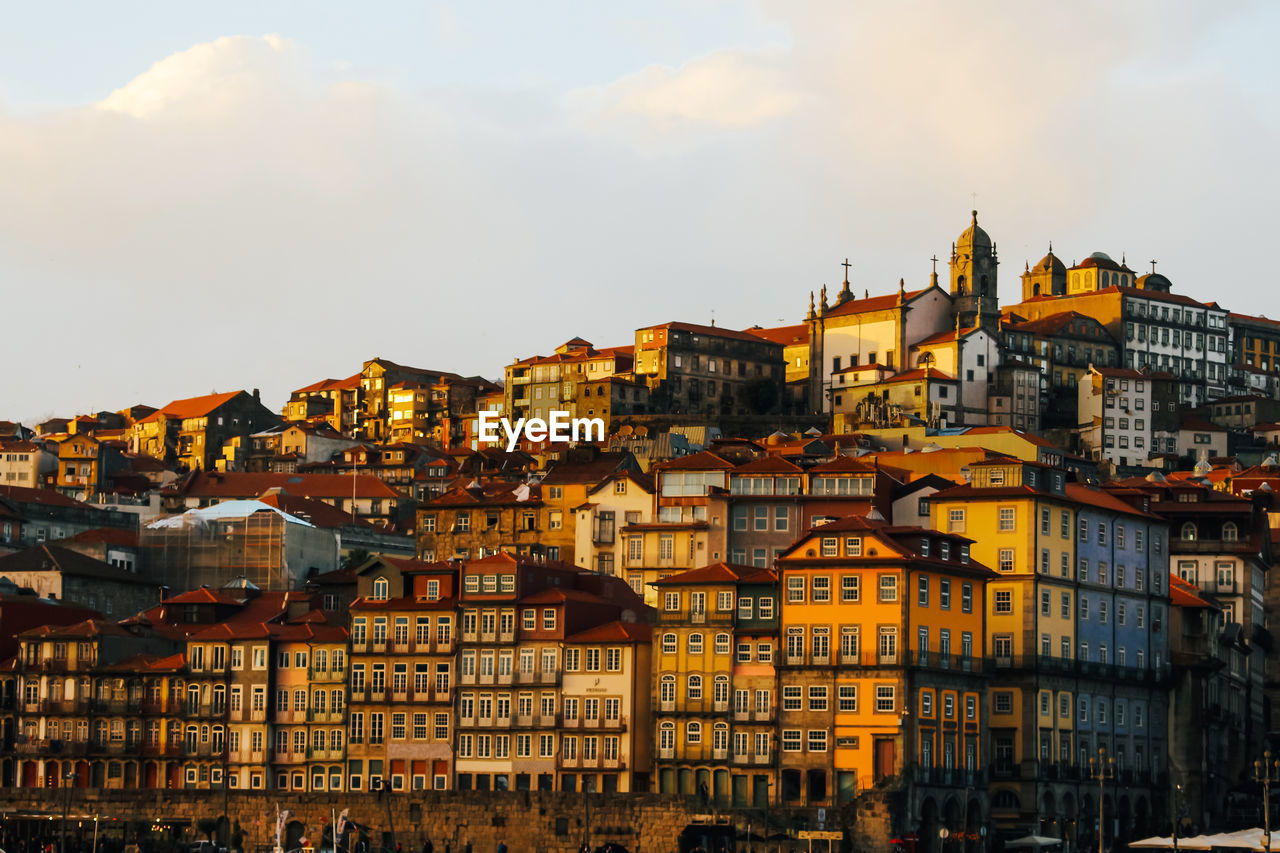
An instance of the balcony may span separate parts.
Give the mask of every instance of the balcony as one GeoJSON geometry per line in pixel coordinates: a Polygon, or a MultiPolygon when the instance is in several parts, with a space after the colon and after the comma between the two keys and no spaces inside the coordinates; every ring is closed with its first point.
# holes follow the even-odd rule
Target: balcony
{"type": "Polygon", "coordinates": [[[85,700],[65,700],[45,699],[40,704],[41,711],[46,714],[83,714],[88,712],[89,703],[85,700]]]}

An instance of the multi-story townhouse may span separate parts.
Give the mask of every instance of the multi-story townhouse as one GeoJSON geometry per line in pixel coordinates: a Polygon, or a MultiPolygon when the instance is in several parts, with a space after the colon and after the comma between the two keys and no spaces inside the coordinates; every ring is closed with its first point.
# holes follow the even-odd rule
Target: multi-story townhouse
{"type": "MultiPolygon", "coordinates": [[[[616,620],[565,636],[558,771],[559,790],[608,793],[649,791],[652,762],[651,701],[651,625],[616,620]]],[[[534,747],[532,732],[516,736],[515,755],[531,754],[534,747]]],[[[517,692],[517,715],[522,708],[532,713],[532,691],[517,692]]],[[[565,591],[549,590],[541,596],[567,596],[565,591]]],[[[538,603],[527,599],[523,604],[538,603]]]]}
{"type": "Polygon", "coordinates": [[[391,431],[392,399],[392,388],[398,385],[425,385],[429,387],[460,376],[449,372],[406,366],[378,357],[364,363],[360,376],[360,408],[356,417],[355,437],[365,440],[379,442],[388,440],[391,431]]]}
{"type": "MultiPolygon", "coordinates": [[[[555,790],[583,784],[613,784],[612,773],[581,773],[585,769],[613,770],[598,759],[584,765],[586,740],[578,741],[582,720],[577,700],[563,702],[563,675],[570,667],[599,666],[585,649],[581,660],[566,647],[566,638],[612,621],[633,621],[644,616],[642,602],[620,578],[584,573],[503,553],[466,563],[461,570],[460,615],[455,786],[459,790],[555,790]]],[[[630,790],[635,780],[617,773],[618,790],[630,790]]],[[[620,709],[620,713],[633,717],[633,707],[620,709]]]]}
{"type": "Polygon", "coordinates": [[[338,432],[349,436],[353,434],[357,423],[357,415],[361,398],[361,373],[342,379],[327,378],[298,389],[292,392],[282,411],[285,420],[292,422],[325,422],[338,432]]]}
{"type": "Polygon", "coordinates": [[[1127,468],[1156,466],[1162,453],[1176,451],[1178,414],[1177,380],[1170,374],[1119,368],[1091,367],[1080,377],[1077,387],[1078,432],[1083,453],[1093,460],[1104,460],[1114,466],[1127,468]]]}
{"type": "Polygon", "coordinates": [[[724,499],[728,483],[728,472],[734,465],[707,450],[656,465],[653,470],[657,489],[655,517],[647,521],[628,522],[621,528],[626,548],[623,566],[625,576],[634,589],[637,583],[644,585],[646,603],[653,607],[658,596],[651,583],[672,574],[723,560],[726,549],[725,527],[726,507],[724,499]]]}
{"type": "Polygon", "coordinates": [[[784,346],[748,332],[681,322],[670,322],[635,330],[635,377],[649,384],[651,410],[674,414],[731,415],[764,414],[779,410],[785,386],[784,346]]]}
{"type": "Polygon", "coordinates": [[[979,784],[984,763],[986,674],[982,663],[985,587],[995,574],[970,556],[971,540],[960,534],[906,526],[891,526],[875,514],[871,517],[852,516],[814,527],[779,559],[782,605],[779,671],[780,790],[782,802],[814,807],[850,802],[874,786],[902,791],[906,806],[897,810],[895,832],[919,828],[921,837],[937,837],[939,826],[971,832],[983,823],[989,810],[979,784]]]}
{"type": "Polygon", "coordinates": [[[540,496],[546,508],[546,527],[539,540],[545,548],[547,559],[559,560],[571,565],[575,564],[577,508],[586,502],[588,492],[607,478],[619,473],[628,472],[639,473],[639,466],[632,454],[626,451],[602,452],[593,445],[560,452],[560,458],[539,478],[540,496]]]}
{"type": "Polygon", "coordinates": [[[166,512],[179,512],[185,509],[206,507],[226,501],[254,499],[272,489],[280,489],[292,495],[322,501],[357,518],[372,522],[394,525],[409,518],[406,514],[411,500],[374,476],[363,474],[301,473],[297,474],[196,471],[163,493],[163,504],[166,512]]]}
{"type": "Polygon", "coordinates": [[[443,494],[420,505],[417,512],[418,557],[425,561],[480,558],[506,551],[516,554],[546,556],[549,550],[542,544],[542,532],[547,529],[547,513],[539,487],[502,480],[482,482],[474,480],[466,485],[456,486],[443,494]]]}
{"type": "Polygon", "coordinates": [[[874,507],[887,517],[890,512],[893,480],[885,470],[851,456],[840,456],[801,468],[784,458],[770,454],[741,463],[729,471],[727,546],[730,562],[762,568],[772,567],[777,556],[793,544],[799,534],[818,523],[854,514],[864,514],[874,507]]]}
{"type": "MultiPolygon", "coordinates": [[[[750,776],[748,768],[735,764],[729,752],[736,724],[732,713],[738,581],[767,573],[766,584],[772,581],[772,572],[720,562],[652,581],[660,599],[655,630],[654,671],[657,791],[693,795],[727,806],[734,790],[733,775],[750,776]]],[[[767,767],[772,745],[766,741],[761,752],[752,753],[758,744],[750,743],[747,758],[757,753],[767,767]]],[[[767,710],[772,713],[772,696],[767,696],[767,710]]],[[[743,731],[753,731],[753,727],[744,725],[743,731]]]]}
{"type": "MultiPolygon", "coordinates": [[[[504,410],[512,419],[537,417],[546,420],[553,410],[568,411],[572,417],[585,417],[586,408],[600,409],[595,388],[609,388],[610,401],[607,408],[613,409],[614,400],[612,378],[629,379],[634,363],[634,348],[630,346],[612,347],[597,350],[591,343],[580,338],[574,338],[557,347],[552,356],[536,356],[516,361],[506,367],[504,410]],[[591,399],[586,398],[585,386],[589,383],[604,383],[593,387],[591,399]]],[[[648,403],[647,389],[640,401],[640,392],[633,392],[623,407],[648,403]]],[[[619,385],[619,395],[628,388],[619,385]]],[[[600,411],[591,417],[604,416],[600,411]]]]}
{"type": "Polygon", "coordinates": [[[454,697],[458,635],[457,598],[457,568],[449,563],[433,563],[382,556],[372,558],[356,571],[358,596],[351,606],[350,719],[348,745],[349,791],[377,790],[381,785],[395,791],[452,788],[453,775],[454,697]]]}
{"type": "Polygon", "coordinates": [[[326,624],[321,618],[309,621],[282,626],[276,634],[274,648],[275,684],[272,708],[274,789],[296,791],[344,791],[347,681],[347,630],[345,625],[326,624]]]}
{"type": "Polygon", "coordinates": [[[1206,303],[1172,292],[1170,279],[1156,272],[1140,276],[1099,251],[1065,271],[1062,289],[1024,297],[1023,301],[1007,310],[1026,321],[1034,321],[1069,310],[1098,320],[1120,345],[1122,362],[1118,366],[1137,370],[1146,367],[1178,376],[1180,405],[1192,407],[1225,395],[1228,381],[1228,312],[1215,302],[1206,303]]]}
{"type": "Polygon", "coordinates": [[[1231,364],[1231,385],[1235,393],[1260,392],[1273,399],[1280,398],[1280,322],[1264,317],[1231,312],[1227,318],[1230,330],[1231,364]]]}
{"type": "Polygon", "coordinates": [[[1170,575],[1171,599],[1169,630],[1171,662],[1174,666],[1168,727],[1176,736],[1170,738],[1169,765],[1172,785],[1180,787],[1183,820],[1207,833],[1228,830],[1233,790],[1243,766],[1247,771],[1257,745],[1249,743],[1242,713],[1232,709],[1230,696],[1243,694],[1248,685],[1245,661],[1252,650],[1240,631],[1229,630],[1222,609],[1214,597],[1175,575],[1170,575]]]}
{"type": "Polygon", "coordinates": [[[1265,650],[1271,641],[1265,614],[1266,576],[1272,561],[1272,539],[1267,514],[1262,502],[1224,493],[1199,483],[1167,480],[1156,475],[1117,482],[1110,489],[1115,496],[1143,507],[1165,519],[1169,526],[1169,571],[1208,595],[1224,611],[1225,636],[1230,643],[1237,637],[1241,654],[1232,660],[1232,672],[1241,676],[1220,699],[1223,710],[1242,733],[1241,748],[1229,766],[1240,775],[1247,772],[1267,727],[1263,686],[1265,650]]]}
{"type": "Polygon", "coordinates": [[[332,457],[331,461],[306,469],[310,471],[329,470],[346,477],[362,474],[374,476],[404,497],[414,497],[414,482],[418,471],[436,457],[421,446],[403,442],[398,442],[375,446],[360,444],[344,448],[332,457]]]}
{"type": "Polygon", "coordinates": [[[173,401],[129,427],[127,435],[130,450],[195,470],[209,471],[214,468],[226,442],[235,437],[247,442],[253,434],[280,423],[280,418],[261,404],[257,389],[252,392],[238,391],[173,401]]]}
{"type": "Polygon", "coordinates": [[[46,476],[55,474],[58,470],[58,458],[56,454],[49,451],[44,444],[29,440],[16,438],[0,438],[0,485],[28,488],[37,488],[43,483],[46,476]]]}
{"type": "Polygon", "coordinates": [[[654,500],[654,487],[652,477],[625,469],[612,474],[587,490],[584,500],[573,509],[576,515],[574,552],[576,566],[580,569],[612,575],[625,576],[637,595],[645,596],[643,572],[626,573],[626,537],[621,533],[626,527],[651,522],[654,500]]]}
{"type": "Polygon", "coordinates": [[[778,696],[776,664],[779,644],[778,576],[776,570],[759,570],[754,567],[751,572],[742,569],[737,580],[734,627],[734,655],[732,676],[733,714],[731,745],[730,797],[732,805],[766,809],[777,796],[777,731],[778,696]]]}
{"type": "Polygon", "coordinates": [[[182,655],[168,655],[168,643],[136,636],[113,623],[92,619],[70,625],[34,627],[18,635],[19,652],[13,662],[16,694],[9,730],[14,733],[12,779],[24,787],[92,787],[99,788],[174,787],[180,784],[172,749],[155,749],[163,732],[168,734],[167,746],[179,746],[174,674],[182,667],[182,655]]]}
{"type": "Polygon", "coordinates": [[[1150,827],[1166,804],[1159,792],[1167,743],[1162,714],[1166,705],[1167,647],[1163,626],[1167,602],[1167,534],[1164,522],[1099,492],[1066,482],[1066,471],[1026,462],[996,460],[971,464],[972,483],[939,492],[929,498],[935,526],[957,532],[982,531],[973,553],[1000,575],[988,585],[987,643],[993,667],[991,678],[991,814],[1000,832],[1048,830],[1088,839],[1098,802],[1088,787],[1088,759],[1102,746],[1116,759],[1127,791],[1108,798],[1123,840],[1150,827]]]}
{"type": "Polygon", "coordinates": [[[1097,319],[1072,311],[1044,315],[1037,320],[1025,321],[1012,314],[1007,314],[1000,326],[1004,344],[1010,354],[1036,366],[1039,371],[1038,406],[1043,410],[1046,427],[1075,427],[1079,422],[1075,416],[1077,405],[1076,387],[1091,365],[1101,368],[1120,366],[1120,347],[1108,331],[1097,319]]]}

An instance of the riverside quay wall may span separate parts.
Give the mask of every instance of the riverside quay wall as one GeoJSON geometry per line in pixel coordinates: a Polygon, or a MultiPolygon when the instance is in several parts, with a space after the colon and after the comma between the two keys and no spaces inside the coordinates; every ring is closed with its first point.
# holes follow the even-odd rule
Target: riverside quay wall
{"type": "Polygon", "coordinates": [[[161,837],[167,842],[187,842],[205,838],[200,822],[220,821],[224,832],[240,831],[239,846],[247,853],[269,851],[274,844],[277,807],[290,812],[283,842],[288,850],[302,841],[320,848],[334,814],[347,809],[349,818],[362,828],[370,848],[402,846],[404,853],[417,853],[429,837],[438,853],[449,843],[453,853],[463,853],[469,841],[475,853],[494,853],[502,840],[513,853],[575,853],[586,842],[593,848],[613,841],[636,853],[667,853],[676,850],[679,833],[705,810],[681,799],[647,794],[581,794],[553,792],[405,792],[378,794],[326,794],[165,790],[107,790],[80,788],[0,789],[0,809],[10,821],[46,821],[49,833],[58,834],[64,807],[70,816],[71,835],[98,814],[104,834],[123,843],[161,837]]]}

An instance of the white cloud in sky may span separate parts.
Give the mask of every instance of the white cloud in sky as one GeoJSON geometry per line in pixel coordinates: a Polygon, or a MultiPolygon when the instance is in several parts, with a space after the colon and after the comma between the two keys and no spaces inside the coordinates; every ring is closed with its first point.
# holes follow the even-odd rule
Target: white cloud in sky
{"type": "Polygon", "coordinates": [[[1038,260],[1049,238],[1068,261],[1098,250],[1142,260],[1157,255],[1179,291],[1279,315],[1250,294],[1276,228],[1276,123],[1256,82],[1276,62],[1231,47],[1253,39],[1266,6],[1168,8],[1166,4],[830,3],[765,6],[791,39],[772,48],[725,47],[676,64],[643,66],[609,83],[553,92],[541,88],[405,90],[310,53],[285,35],[222,37],[164,57],[130,81],[112,81],[96,104],[0,117],[0,271],[14,315],[34,319],[5,330],[5,345],[27,368],[9,373],[1,417],[34,418],[256,385],[275,407],[289,390],[324,376],[347,376],[371,356],[496,377],[511,358],[548,351],[576,334],[604,346],[626,343],[638,325],[676,319],[744,326],[798,320],[813,289],[838,282],[844,256],[854,263],[855,289],[876,292],[927,279],[929,264],[967,224],[972,192],[1004,259],[1002,298],[1014,299],[1023,259],[1038,260]]]}

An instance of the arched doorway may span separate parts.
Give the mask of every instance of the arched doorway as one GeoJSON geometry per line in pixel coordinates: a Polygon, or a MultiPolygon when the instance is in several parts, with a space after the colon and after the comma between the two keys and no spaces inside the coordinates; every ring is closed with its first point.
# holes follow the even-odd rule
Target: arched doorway
{"type": "Polygon", "coordinates": [[[284,846],[284,850],[289,851],[298,848],[305,833],[305,826],[301,821],[291,820],[286,824],[284,837],[285,841],[284,846]]]}
{"type": "Polygon", "coordinates": [[[982,850],[981,842],[980,829],[985,823],[980,803],[977,798],[969,798],[967,805],[965,819],[965,830],[966,840],[964,848],[965,852],[982,850]]]}
{"type": "Polygon", "coordinates": [[[90,787],[99,788],[105,787],[106,775],[106,767],[104,762],[95,762],[91,765],[90,780],[90,787]]]}
{"type": "Polygon", "coordinates": [[[89,762],[85,761],[80,761],[76,766],[76,779],[75,784],[79,787],[89,787],[91,782],[91,771],[89,762]]]}
{"type": "Polygon", "coordinates": [[[1045,791],[1040,806],[1040,823],[1039,834],[1048,837],[1059,837],[1055,831],[1057,822],[1056,802],[1052,791],[1045,791]]]}
{"type": "Polygon", "coordinates": [[[158,768],[156,762],[152,761],[148,761],[144,766],[143,771],[143,783],[142,787],[149,789],[154,789],[158,787],[158,768]]]}
{"type": "Polygon", "coordinates": [[[1072,849],[1076,849],[1077,835],[1077,822],[1078,818],[1075,799],[1073,794],[1069,792],[1062,795],[1061,804],[1061,815],[1060,826],[1063,839],[1072,849]]]}
{"type": "Polygon", "coordinates": [[[1139,839],[1148,837],[1153,834],[1151,817],[1149,804],[1145,796],[1137,796],[1134,808],[1134,820],[1133,837],[1139,839]]]}
{"type": "Polygon", "coordinates": [[[30,788],[39,788],[39,766],[37,762],[33,761],[27,761],[22,763],[22,773],[23,787],[30,788]]]}
{"type": "Polygon", "coordinates": [[[941,846],[938,832],[941,826],[938,807],[934,798],[930,796],[925,798],[922,804],[919,836],[925,853],[937,853],[941,846]]]}
{"type": "Polygon", "coordinates": [[[44,767],[44,787],[51,788],[62,786],[66,784],[61,778],[60,765],[58,761],[46,761],[44,767]]]}
{"type": "Polygon", "coordinates": [[[961,812],[961,803],[953,796],[949,796],[945,802],[943,812],[943,825],[948,829],[951,836],[955,836],[961,831],[963,822],[961,812]]]}

